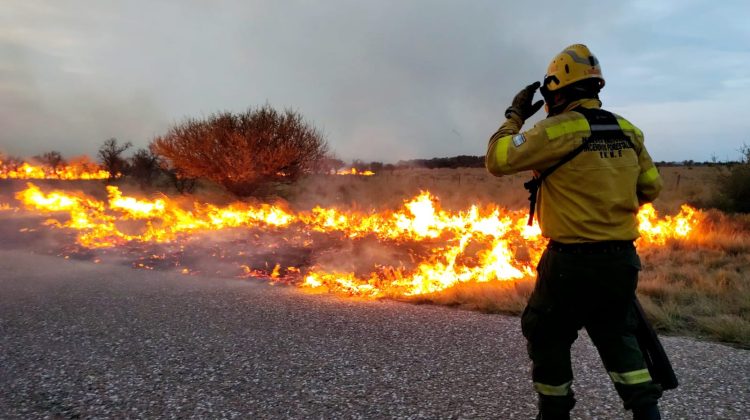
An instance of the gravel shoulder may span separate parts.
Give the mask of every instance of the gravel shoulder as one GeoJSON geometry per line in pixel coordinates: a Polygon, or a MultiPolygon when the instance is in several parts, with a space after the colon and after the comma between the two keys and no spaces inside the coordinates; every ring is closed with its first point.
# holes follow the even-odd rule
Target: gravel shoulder
{"type": "MultiPolygon", "coordinates": [[[[86,417],[309,418],[532,418],[535,407],[524,343],[517,318],[387,301],[368,301],[307,294],[295,288],[269,285],[262,281],[221,279],[133,269],[122,266],[95,264],[13,250],[0,251],[0,418],[86,417]]],[[[665,419],[741,419],[750,417],[750,351],[680,337],[664,337],[664,342],[683,385],[663,397],[662,408],[665,419]]],[[[627,418],[589,339],[582,333],[574,347],[575,385],[578,402],[574,414],[577,418],[627,418]]]]}

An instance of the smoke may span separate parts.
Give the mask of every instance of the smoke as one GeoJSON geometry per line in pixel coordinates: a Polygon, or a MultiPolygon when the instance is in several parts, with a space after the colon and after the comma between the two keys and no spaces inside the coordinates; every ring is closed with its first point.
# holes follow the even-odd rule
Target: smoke
{"type": "Polygon", "coordinates": [[[49,218],[45,215],[22,210],[20,204],[14,197],[15,193],[25,188],[25,181],[11,180],[1,180],[3,188],[0,188],[0,249],[22,249],[52,255],[60,255],[66,247],[75,242],[76,232],[51,228],[44,223],[49,218]]]}
{"type": "Polygon", "coordinates": [[[313,255],[312,261],[315,266],[327,272],[354,273],[361,278],[369,276],[374,267],[388,267],[396,269],[407,269],[413,267],[416,255],[425,252],[422,245],[380,241],[370,237],[346,241],[339,241],[320,250],[313,255]]]}
{"type": "MultiPolygon", "coordinates": [[[[4,238],[0,246],[28,249],[37,252],[97,263],[122,265],[144,270],[172,270],[188,274],[204,274],[221,277],[269,277],[277,281],[300,282],[307,269],[314,268],[328,272],[352,273],[361,277],[367,277],[374,271],[382,268],[408,270],[429,256],[430,249],[444,245],[438,239],[428,242],[414,242],[407,240],[382,240],[370,234],[352,237],[341,231],[319,232],[301,223],[277,227],[261,224],[253,226],[180,234],[167,241],[125,241],[113,246],[98,247],[97,241],[85,246],[80,244],[77,237],[81,232],[64,227],[72,215],[65,212],[43,214],[17,208],[22,206],[14,197],[15,193],[26,188],[25,181],[7,180],[9,187],[0,194],[0,203],[9,202],[16,211],[0,211],[0,227],[4,238]]],[[[342,202],[340,195],[345,186],[353,187],[353,191],[366,191],[360,180],[347,177],[327,177],[333,181],[341,180],[341,184],[324,186],[322,180],[311,179],[303,189],[314,194],[306,195],[299,192],[293,194],[298,200],[291,202],[279,199],[274,204],[290,212],[311,211],[310,203],[365,214],[383,210],[387,207],[377,201],[377,190],[358,196],[357,200],[342,202]]],[[[48,181],[33,181],[45,191],[56,189],[106,202],[107,196],[101,181],[48,181]]],[[[122,235],[142,235],[150,229],[158,229],[166,222],[156,219],[138,219],[118,218],[112,225],[122,235]]],[[[168,201],[188,211],[204,199],[187,196],[168,201]]],[[[131,186],[124,185],[125,194],[146,199],[131,186]]],[[[393,208],[403,204],[403,197],[393,201],[393,208]]]]}
{"type": "MultiPolygon", "coordinates": [[[[295,211],[297,204],[278,207],[262,204],[253,206],[241,203],[220,206],[203,203],[197,197],[188,205],[181,206],[166,196],[150,200],[125,195],[116,188],[108,187],[108,202],[78,193],[47,191],[31,186],[18,195],[28,208],[41,210],[42,215],[26,211],[13,212],[2,228],[7,230],[4,246],[24,240],[18,234],[30,234],[26,246],[35,250],[98,263],[122,264],[145,270],[175,270],[184,274],[198,273],[218,277],[259,277],[362,296],[405,296],[433,294],[466,282],[513,281],[530,277],[546,243],[537,226],[527,227],[524,211],[513,211],[488,205],[484,208],[471,198],[471,188],[459,189],[454,198],[463,197],[461,211],[445,210],[432,194],[425,192],[413,197],[394,211],[384,210],[373,191],[364,195],[374,197],[373,201],[349,203],[358,211],[347,210],[347,204],[295,211]],[[19,228],[19,222],[31,224],[19,228]]],[[[659,219],[654,208],[647,204],[638,214],[641,244],[666,245],[668,240],[688,238],[704,218],[701,212],[684,204],[676,216],[659,219]]],[[[395,181],[383,176],[379,182],[351,182],[356,191],[385,189],[395,181]]],[[[331,175],[334,191],[340,191],[345,184],[335,185],[331,175]]],[[[319,184],[316,192],[326,191],[319,184]]]]}

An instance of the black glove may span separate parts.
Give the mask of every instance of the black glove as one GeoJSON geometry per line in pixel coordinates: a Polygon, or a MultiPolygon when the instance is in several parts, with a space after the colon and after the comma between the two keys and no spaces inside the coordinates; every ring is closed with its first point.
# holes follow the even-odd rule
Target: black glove
{"type": "Polygon", "coordinates": [[[537,112],[543,105],[544,101],[540,100],[533,104],[531,103],[536,90],[541,86],[541,82],[534,82],[523,89],[513,99],[512,104],[505,112],[506,118],[510,118],[511,114],[515,114],[525,121],[537,112]]]}

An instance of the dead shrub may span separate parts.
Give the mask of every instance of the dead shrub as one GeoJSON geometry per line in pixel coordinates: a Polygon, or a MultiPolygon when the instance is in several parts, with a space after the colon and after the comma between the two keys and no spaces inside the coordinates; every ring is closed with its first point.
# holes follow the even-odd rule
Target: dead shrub
{"type": "Polygon", "coordinates": [[[212,115],[205,119],[189,119],[173,127],[164,135],[153,140],[150,147],[154,153],[165,159],[170,169],[174,169],[187,178],[203,178],[213,181],[237,196],[248,196],[257,193],[259,189],[272,183],[290,183],[315,170],[319,161],[327,155],[327,144],[323,136],[317,129],[305,122],[300,114],[291,110],[279,112],[267,105],[256,109],[251,109],[239,114],[224,112],[212,115]]]}
{"type": "Polygon", "coordinates": [[[118,178],[128,171],[129,167],[129,163],[126,159],[122,157],[123,153],[133,145],[130,141],[123,144],[119,144],[117,138],[108,138],[98,150],[98,154],[102,167],[109,172],[109,178],[105,181],[110,183],[113,179],[118,178]]]}
{"type": "Polygon", "coordinates": [[[713,205],[723,211],[741,213],[750,213],[750,146],[744,145],[740,150],[743,156],[742,160],[739,164],[732,166],[727,174],[721,174],[717,180],[717,193],[713,199],[713,205]]]}

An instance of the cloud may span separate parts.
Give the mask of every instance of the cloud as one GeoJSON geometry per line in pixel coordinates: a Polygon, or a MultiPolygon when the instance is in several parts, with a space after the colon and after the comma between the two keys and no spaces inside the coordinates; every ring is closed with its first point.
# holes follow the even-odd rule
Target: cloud
{"type": "Polygon", "coordinates": [[[653,159],[659,161],[681,161],[688,160],[705,161],[714,156],[720,160],[738,160],[740,156],[739,151],[743,143],[750,143],[750,137],[747,133],[746,111],[732,103],[719,99],[708,99],[695,101],[679,102],[646,103],[610,108],[615,112],[632,121],[643,131],[646,139],[646,146],[653,159]],[[722,119],[722,124],[715,124],[716,119],[722,119]]]}
{"type": "MultiPolygon", "coordinates": [[[[616,2],[569,1],[562,9],[557,2],[503,4],[493,1],[452,2],[427,0],[366,2],[335,0],[314,3],[302,1],[149,2],[141,0],[117,3],[78,0],[64,3],[13,0],[0,20],[0,121],[7,129],[0,133],[0,148],[21,154],[34,154],[55,147],[66,153],[93,153],[103,139],[113,136],[142,145],[184,117],[226,110],[241,110],[264,103],[297,109],[326,132],[332,147],[342,158],[392,161],[411,158],[484,153],[487,138],[497,127],[513,95],[527,83],[541,79],[549,59],[567,44],[587,42],[601,60],[608,83],[603,96],[606,105],[623,110],[655,140],[672,135],[651,112],[682,111],[694,117],[711,113],[709,107],[727,107],[713,122],[727,136],[741,136],[743,123],[730,120],[742,100],[729,93],[746,88],[746,70],[750,64],[747,27],[738,16],[748,7],[737,1],[718,9],[704,2],[661,2],[656,10],[651,2],[616,2]]],[[[685,131],[681,135],[692,159],[709,158],[710,151],[700,152],[704,133],[685,131]]],[[[672,160],[684,155],[678,148],[664,148],[662,159],[672,160]]],[[[719,148],[728,150],[737,140],[727,137],[719,148]]],[[[681,116],[673,116],[675,123],[689,121],[681,116]]]]}

